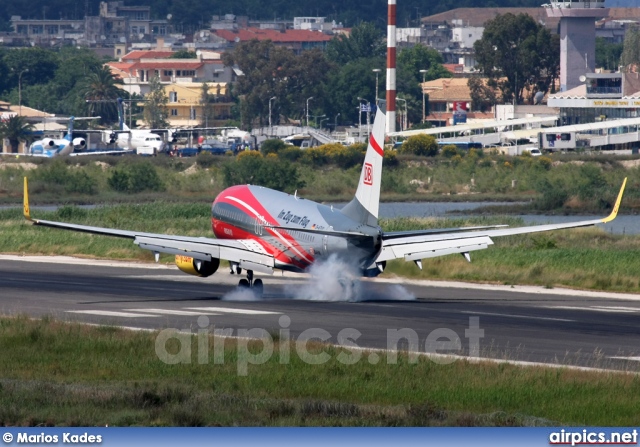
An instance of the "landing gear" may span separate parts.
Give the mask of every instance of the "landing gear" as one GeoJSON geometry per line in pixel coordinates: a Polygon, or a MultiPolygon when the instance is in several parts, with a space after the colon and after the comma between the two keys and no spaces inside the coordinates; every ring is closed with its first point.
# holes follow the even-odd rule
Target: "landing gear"
{"type": "MultiPolygon", "coordinates": [[[[238,284],[238,289],[245,290],[252,289],[255,294],[259,298],[263,298],[263,292],[264,288],[263,283],[261,279],[253,279],[253,270],[246,270],[247,279],[241,279],[238,284]]],[[[236,273],[240,274],[241,270],[240,268],[237,268],[236,273]]],[[[232,270],[233,273],[233,267],[232,270]]]]}

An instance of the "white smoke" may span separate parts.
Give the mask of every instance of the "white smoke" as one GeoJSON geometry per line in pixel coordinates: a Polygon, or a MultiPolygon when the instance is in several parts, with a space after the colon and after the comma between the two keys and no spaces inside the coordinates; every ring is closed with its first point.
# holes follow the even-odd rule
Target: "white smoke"
{"type": "Polygon", "coordinates": [[[226,301],[258,301],[262,299],[257,294],[254,289],[248,288],[242,288],[238,287],[233,290],[227,293],[222,296],[221,300],[226,301]]]}
{"type": "Polygon", "coordinates": [[[414,300],[415,296],[408,291],[401,285],[369,284],[365,291],[360,281],[359,268],[335,255],[331,255],[327,260],[313,264],[309,270],[310,278],[304,285],[290,285],[286,287],[286,293],[294,299],[312,301],[348,301],[352,302],[365,301],[377,301],[392,300],[397,301],[414,300]]]}

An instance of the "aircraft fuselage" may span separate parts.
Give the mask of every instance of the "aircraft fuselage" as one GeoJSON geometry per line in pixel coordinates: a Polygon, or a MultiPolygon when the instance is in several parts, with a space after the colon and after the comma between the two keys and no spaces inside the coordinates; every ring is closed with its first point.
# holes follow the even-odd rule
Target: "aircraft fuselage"
{"type": "Polygon", "coordinates": [[[241,185],[228,188],[219,194],[212,205],[212,226],[215,236],[220,239],[251,239],[261,245],[265,252],[274,255],[276,268],[298,272],[305,271],[311,264],[335,254],[364,270],[372,265],[381,250],[382,238],[380,228],[361,224],[343,215],[338,209],[267,188],[250,185],[241,185]],[[314,233],[314,231],[359,233],[355,236],[314,233]],[[287,230],[272,228],[272,226],[287,227],[287,230]]]}

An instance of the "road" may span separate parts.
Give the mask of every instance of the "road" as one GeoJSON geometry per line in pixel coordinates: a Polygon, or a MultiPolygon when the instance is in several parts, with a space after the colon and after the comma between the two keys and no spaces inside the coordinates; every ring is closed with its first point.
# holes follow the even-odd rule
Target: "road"
{"type": "MultiPolygon", "coordinates": [[[[483,334],[479,341],[479,356],[488,358],[551,363],[615,369],[640,369],[640,296],[616,296],[594,293],[586,297],[579,293],[539,289],[513,291],[506,287],[487,287],[478,289],[471,285],[436,285],[414,282],[403,286],[379,280],[364,281],[362,286],[364,301],[353,303],[292,298],[305,286],[307,280],[274,275],[265,279],[265,298],[258,301],[245,301],[234,292],[237,279],[225,270],[205,279],[188,276],[174,267],[56,259],[24,258],[0,256],[0,311],[5,315],[24,314],[35,317],[49,315],[61,320],[149,329],[173,328],[194,331],[207,321],[211,328],[231,328],[236,336],[239,329],[260,328],[272,334],[286,328],[294,339],[310,333],[331,336],[327,341],[337,343],[342,330],[355,329],[362,334],[353,340],[361,348],[388,348],[389,331],[404,330],[404,334],[417,334],[420,351],[424,352],[439,335],[459,336],[461,346],[460,350],[439,351],[467,355],[472,340],[464,334],[475,317],[483,334]],[[208,320],[197,321],[203,314],[208,320]]],[[[405,338],[390,345],[406,349],[411,347],[405,338]]]]}

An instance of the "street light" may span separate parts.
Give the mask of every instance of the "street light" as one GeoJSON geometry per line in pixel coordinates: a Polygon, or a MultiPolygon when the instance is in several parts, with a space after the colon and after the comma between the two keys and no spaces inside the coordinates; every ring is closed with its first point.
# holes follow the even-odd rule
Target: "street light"
{"type": "MultiPolygon", "coordinates": [[[[421,86],[422,92],[422,108],[423,110],[422,123],[424,123],[426,118],[425,98],[424,87],[424,85],[421,86]]],[[[428,70],[423,69],[419,72],[423,74],[423,84],[425,83],[426,75],[427,74],[428,70]]]]}
{"type": "Polygon", "coordinates": [[[338,117],[342,114],[340,113],[339,113],[335,116],[334,121],[334,132],[337,131],[337,121],[338,117]]]}
{"type": "Polygon", "coordinates": [[[407,124],[407,103],[406,99],[400,98],[396,98],[396,101],[403,101],[404,103],[404,110],[405,108],[403,120],[402,119],[401,124],[402,130],[406,130],[407,124]]]}
{"type": "Polygon", "coordinates": [[[309,101],[315,98],[311,97],[308,97],[306,101],[306,115],[307,127],[309,127],[309,101]]]}
{"type": "Polygon", "coordinates": [[[318,123],[317,118],[322,118],[326,116],[326,114],[324,114],[322,115],[314,116],[314,124],[316,127],[316,128],[318,127],[318,123]]]}
{"type": "Polygon", "coordinates": [[[377,107],[378,101],[378,75],[381,71],[381,69],[379,69],[376,68],[371,70],[376,74],[376,88],[375,103],[377,107]]]}
{"type": "Polygon", "coordinates": [[[319,130],[320,129],[324,128],[323,127],[323,123],[324,121],[328,121],[330,119],[328,118],[323,118],[320,122],[319,130]]]}
{"type": "MultiPolygon", "coordinates": [[[[26,68],[20,72],[19,75],[19,115],[21,115],[21,80],[22,76],[25,72],[29,72],[29,70],[30,69],[26,68]]],[[[12,71],[14,71],[13,68],[12,71]]]]}
{"type": "Polygon", "coordinates": [[[276,98],[275,96],[269,99],[269,136],[273,135],[272,134],[272,112],[271,114],[272,108],[272,100],[275,100],[276,98]]]}

